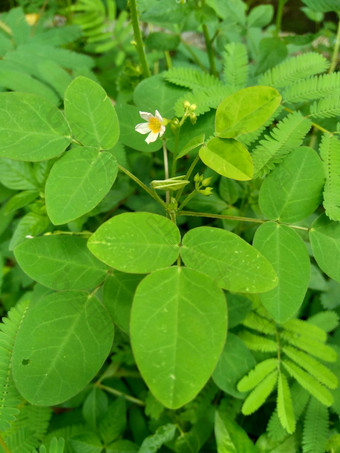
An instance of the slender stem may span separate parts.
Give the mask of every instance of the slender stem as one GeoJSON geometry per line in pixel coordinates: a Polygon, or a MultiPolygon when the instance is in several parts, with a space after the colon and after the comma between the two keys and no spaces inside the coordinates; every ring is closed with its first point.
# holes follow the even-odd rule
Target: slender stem
{"type": "MultiPolygon", "coordinates": [[[[162,143],[163,149],[164,166],[165,174],[165,179],[169,179],[169,173],[168,156],[167,152],[166,143],[164,139],[162,143]]],[[[170,193],[167,189],[166,194],[166,204],[169,204],[170,200],[170,193]]]]}
{"type": "Polygon", "coordinates": [[[11,28],[5,23],[1,20],[0,21],[0,29],[1,29],[10,36],[12,37],[13,35],[11,28]]]}
{"type": "Polygon", "coordinates": [[[195,190],[189,194],[188,195],[183,201],[179,207],[178,210],[181,211],[186,204],[196,195],[197,191],[195,190]]]}
{"type": "Polygon", "coordinates": [[[115,389],[111,387],[109,387],[99,383],[96,383],[95,386],[114,395],[119,396],[123,396],[126,400],[141,406],[145,406],[145,405],[144,401],[143,401],[125,393],[115,389]]]}
{"type": "MultiPolygon", "coordinates": [[[[244,222],[258,223],[262,224],[273,220],[268,220],[253,218],[237,216],[233,216],[217,214],[189,211],[180,211],[176,214],[179,216],[186,216],[205,217],[219,219],[234,220],[244,222]]],[[[285,225],[291,228],[305,231],[309,231],[309,228],[296,225],[284,224],[285,225]]]]}
{"type": "MultiPolygon", "coordinates": [[[[195,167],[199,160],[199,154],[197,154],[197,155],[190,166],[186,174],[184,179],[188,181],[195,167]]],[[[183,193],[184,187],[177,193],[176,200],[178,201],[183,193]]]]}
{"type": "Polygon", "coordinates": [[[137,51],[142,69],[143,74],[144,78],[150,77],[151,75],[150,70],[147,63],[145,51],[139,24],[136,0],[129,0],[129,5],[130,9],[132,26],[133,28],[137,51]]]}
{"type": "Polygon", "coordinates": [[[331,61],[331,65],[329,69],[329,73],[332,73],[336,68],[339,57],[340,37],[340,12],[338,12],[339,19],[338,22],[338,27],[335,44],[334,47],[331,61]]]}
{"type": "Polygon", "coordinates": [[[166,206],[165,202],[161,199],[157,193],[153,191],[148,187],[140,180],[128,170],[120,165],[121,164],[118,164],[118,168],[122,171],[134,181],[142,188],[153,198],[157,201],[165,208],[166,206]]]}
{"type": "Polygon", "coordinates": [[[164,53],[168,69],[171,69],[172,67],[172,62],[171,58],[170,53],[169,51],[164,51],[164,53]]]}
{"type": "Polygon", "coordinates": [[[217,76],[217,73],[215,64],[214,53],[211,41],[209,35],[208,28],[206,24],[203,24],[202,26],[206,47],[207,52],[209,61],[210,71],[211,74],[217,76]]]}
{"type": "Polygon", "coordinates": [[[0,445],[5,453],[11,453],[11,451],[5,442],[2,438],[0,434],[0,445]]]}
{"type": "Polygon", "coordinates": [[[282,16],[283,12],[284,5],[286,4],[288,0],[279,0],[276,18],[276,23],[275,36],[278,37],[281,29],[282,16]]]}
{"type": "MultiPolygon", "coordinates": [[[[317,124],[318,123],[311,122],[312,126],[321,131],[332,135],[334,134],[330,131],[317,124]]],[[[285,111],[290,112],[288,113],[293,113],[295,112],[291,109],[287,107],[283,107],[285,111]]],[[[304,116],[307,118],[308,118],[308,116],[304,116]]]]}
{"type": "Polygon", "coordinates": [[[190,54],[197,65],[205,72],[206,72],[206,69],[192,49],[190,45],[189,45],[182,39],[181,41],[186,49],[190,54]]]}

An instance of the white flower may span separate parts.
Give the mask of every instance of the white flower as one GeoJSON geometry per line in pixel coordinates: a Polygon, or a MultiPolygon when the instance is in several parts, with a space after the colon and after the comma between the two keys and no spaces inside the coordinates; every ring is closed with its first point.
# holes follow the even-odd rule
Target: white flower
{"type": "Polygon", "coordinates": [[[165,126],[165,122],[157,109],[154,116],[150,113],[140,111],[139,113],[142,119],[146,120],[148,123],[140,123],[135,126],[136,131],[142,134],[149,134],[145,140],[148,144],[155,141],[158,137],[163,135],[165,131],[166,127],[165,126]]]}

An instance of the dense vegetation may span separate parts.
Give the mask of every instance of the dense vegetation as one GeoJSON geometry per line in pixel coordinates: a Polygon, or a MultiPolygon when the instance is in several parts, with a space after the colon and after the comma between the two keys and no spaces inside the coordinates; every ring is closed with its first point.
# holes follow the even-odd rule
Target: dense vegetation
{"type": "Polygon", "coordinates": [[[340,0],[315,0],[266,2],[235,0],[109,0],[43,1],[11,0],[0,15],[0,323],[0,453],[151,453],[155,452],[196,453],[299,453],[340,452],[340,328],[340,78],[337,70],[340,41],[340,0]]]}

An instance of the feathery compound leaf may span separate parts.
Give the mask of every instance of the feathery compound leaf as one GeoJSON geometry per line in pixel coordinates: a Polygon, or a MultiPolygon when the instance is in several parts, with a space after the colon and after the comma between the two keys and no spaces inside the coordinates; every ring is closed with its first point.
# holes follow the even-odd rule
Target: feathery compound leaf
{"type": "Polygon", "coordinates": [[[0,325],[0,351],[1,355],[0,366],[0,432],[8,429],[11,423],[15,420],[16,416],[19,412],[18,405],[22,399],[15,387],[12,377],[11,371],[13,348],[17,333],[28,307],[28,301],[26,301],[13,308],[8,312],[8,317],[3,319],[0,325]]]}
{"type": "Polygon", "coordinates": [[[278,347],[276,342],[267,338],[257,335],[251,333],[245,330],[238,333],[238,335],[241,339],[246,345],[249,349],[264,352],[276,352],[278,347]]]}
{"type": "Polygon", "coordinates": [[[317,53],[310,52],[290,58],[269,70],[259,78],[259,84],[272,86],[279,88],[288,86],[293,82],[325,71],[330,63],[321,55],[317,53]]]}
{"type": "Polygon", "coordinates": [[[282,338],[292,345],[307,352],[316,357],[327,362],[332,362],[336,361],[337,355],[336,351],[331,347],[320,342],[316,340],[296,334],[288,332],[282,332],[281,335],[282,338]]]}
{"type": "Polygon", "coordinates": [[[326,181],[323,194],[324,198],[323,204],[326,211],[326,215],[332,220],[340,221],[340,141],[336,136],[332,136],[328,134],[324,134],[320,146],[320,155],[323,162],[326,177],[326,181]]]}
{"type": "Polygon", "coordinates": [[[323,405],[319,403],[316,399],[312,398],[308,406],[306,413],[303,431],[303,437],[302,441],[303,445],[303,453],[324,453],[327,440],[329,436],[329,416],[328,409],[323,405]]]}
{"type": "Polygon", "coordinates": [[[340,4],[339,0],[302,0],[309,8],[315,11],[322,12],[328,12],[333,11],[335,12],[340,10],[340,4]]]}
{"type": "Polygon", "coordinates": [[[186,67],[176,67],[169,70],[163,74],[164,77],[167,81],[177,85],[189,88],[193,90],[216,86],[218,87],[223,86],[219,79],[212,75],[205,73],[200,70],[186,67]]]}
{"type": "Polygon", "coordinates": [[[232,88],[232,92],[235,92],[245,87],[247,83],[248,75],[248,59],[247,50],[245,46],[241,43],[233,43],[235,42],[227,44],[225,47],[224,60],[224,78],[226,85],[232,88]]]}
{"type": "Polygon", "coordinates": [[[336,328],[338,326],[339,322],[339,317],[336,311],[329,310],[327,311],[319,312],[308,319],[308,323],[309,322],[317,326],[326,332],[330,332],[336,328]]]}
{"type": "Polygon", "coordinates": [[[337,96],[332,95],[315,102],[311,105],[309,117],[316,118],[327,118],[336,117],[340,115],[340,95],[337,96]]]}
{"type": "Polygon", "coordinates": [[[245,400],[242,407],[242,413],[245,415],[249,415],[256,411],[260,407],[261,407],[268,397],[273,390],[277,380],[278,371],[276,369],[264,379],[262,381],[248,396],[245,400]]]}
{"type": "Polygon", "coordinates": [[[326,333],[322,329],[315,325],[305,321],[297,319],[292,319],[283,324],[284,329],[293,332],[302,336],[317,340],[321,342],[325,342],[327,338],[326,333]]]}
{"type": "Polygon", "coordinates": [[[274,335],[276,334],[276,330],[275,325],[272,321],[265,318],[252,311],[251,311],[243,321],[242,324],[247,327],[258,331],[262,333],[265,333],[274,335]]]}
{"type": "Polygon", "coordinates": [[[277,405],[278,415],[282,426],[286,429],[288,433],[292,434],[295,430],[295,417],[292,402],[290,390],[286,376],[281,372],[278,378],[278,390],[277,405]]]}
{"type": "Polygon", "coordinates": [[[299,103],[323,98],[330,95],[336,96],[340,94],[340,72],[335,72],[330,74],[326,74],[319,76],[309,78],[305,80],[301,80],[294,84],[287,87],[283,94],[283,99],[290,103],[299,103]]]}
{"type": "Polygon", "coordinates": [[[238,382],[237,389],[241,392],[245,392],[250,390],[257,386],[262,380],[276,368],[278,367],[278,360],[275,358],[271,358],[263,361],[259,363],[245,376],[238,382]]]}
{"type": "Polygon", "coordinates": [[[291,376],[297,380],[297,382],[323,404],[326,406],[331,406],[333,403],[333,397],[329,390],[321,384],[313,377],[307,373],[298,366],[292,362],[287,360],[281,361],[291,376]]]}
{"type": "Polygon", "coordinates": [[[275,164],[280,163],[283,159],[291,150],[300,146],[304,138],[311,127],[311,121],[302,116],[300,112],[294,112],[286,117],[278,123],[276,127],[271,131],[270,135],[265,136],[264,140],[261,140],[259,145],[255,149],[252,156],[254,167],[254,177],[263,176],[273,169],[275,164]]]}
{"type": "Polygon", "coordinates": [[[288,357],[296,362],[300,366],[326,386],[331,389],[337,388],[338,380],[335,374],[322,364],[318,361],[311,357],[305,353],[294,348],[289,346],[285,346],[287,347],[283,347],[283,351],[288,357]]]}

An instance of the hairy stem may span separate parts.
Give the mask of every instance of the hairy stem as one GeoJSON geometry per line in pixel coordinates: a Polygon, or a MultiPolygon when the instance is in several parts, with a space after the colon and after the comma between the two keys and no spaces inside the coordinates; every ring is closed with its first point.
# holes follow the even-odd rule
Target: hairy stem
{"type": "Polygon", "coordinates": [[[135,182],[153,198],[158,202],[165,208],[166,206],[165,202],[159,197],[157,193],[153,191],[148,187],[140,180],[128,170],[120,165],[121,164],[118,164],[118,168],[122,171],[128,176],[135,182]]]}
{"type": "Polygon", "coordinates": [[[215,63],[214,53],[211,41],[209,35],[208,28],[206,24],[203,24],[202,26],[206,47],[207,52],[209,61],[210,71],[211,74],[217,76],[217,73],[215,63]]]}
{"type": "MultiPolygon", "coordinates": [[[[166,144],[164,139],[162,143],[163,149],[164,167],[165,175],[165,179],[169,179],[169,172],[168,157],[166,145],[166,144]]],[[[166,192],[166,204],[169,204],[170,198],[170,193],[168,189],[166,192]]]]}
{"type": "Polygon", "coordinates": [[[188,195],[183,201],[179,207],[178,210],[181,211],[186,204],[196,195],[197,191],[195,190],[189,194],[188,195]]]}
{"type": "Polygon", "coordinates": [[[331,65],[329,69],[329,73],[332,73],[336,68],[338,61],[339,57],[340,37],[340,12],[338,12],[338,16],[339,18],[338,23],[338,27],[335,44],[334,47],[331,61],[331,65]]]}
{"type": "Polygon", "coordinates": [[[116,396],[121,396],[125,398],[126,400],[136,404],[140,406],[145,406],[145,405],[144,401],[141,400],[125,393],[118,390],[104,385],[99,383],[96,383],[95,386],[116,396]]]}
{"type": "MultiPolygon", "coordinates": [[[[188,181],[195,167],[199,160],[199,154],[197,154],[197,155],[190,166],[186,174],[184,179],[188,181]]],[[[183,188],[177,193],[176,200],[178,201],[180,198],[183,192],[184,188],[183,188]]]]}
{"type": "Polygon", "coordinates": [[[129,4],[131,16],[131,20],[134,33],[135,43],[136,41],[136,47],[144,78],[150,77],[151,75],[150,70],[147,63],[145,51],[139,24],[136,0],[129,0],[129,4]]]}
{"type": "Polygon", "coordinates": [[[277,36],[278,38],[281,28],[282,17],[284,5],[286,4],[288,0],[279,0],[277,11],[276,19],[276,23],[275,36],[277,36]]]}

